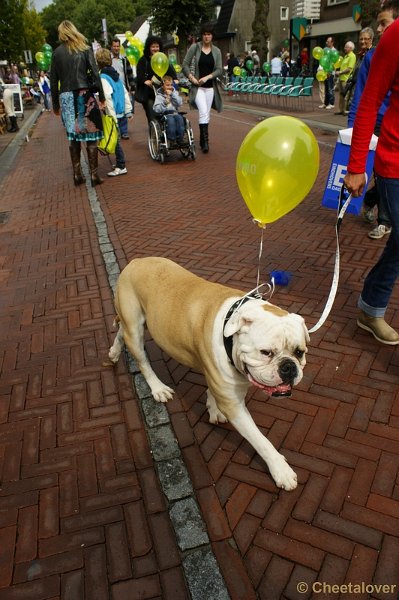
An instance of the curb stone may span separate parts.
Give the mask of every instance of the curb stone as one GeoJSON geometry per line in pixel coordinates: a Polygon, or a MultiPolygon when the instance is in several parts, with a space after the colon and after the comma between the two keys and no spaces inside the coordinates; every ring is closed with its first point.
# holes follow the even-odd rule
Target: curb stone
{"type": "MultiPolygon", "coordinates": [[[[169,503],[169,514],[176,536],[178,545],[182,553],[182,563],[192,600],[202,600],[207,597],[213,600],[229,600],[230,596],[228,592],[209,541],[206,525],[195,497],[194,490],[179,447],[172,428],[170,418],[165,406],[154,401],[148,385],[130,354],[126,350],[128,370],[133,377],[133,384],[144,415],[151,450],[163,492],[169,503]]],[[[99,244],[107,272],[109,284],[114,293],[120,271],[119,265],[109,237],[105,218],[95,190],[90,184],[90,175],[86,160],[82,156],[82,169],[86,178],[86,184],[90,205],[97,230],[99,244]]]]}

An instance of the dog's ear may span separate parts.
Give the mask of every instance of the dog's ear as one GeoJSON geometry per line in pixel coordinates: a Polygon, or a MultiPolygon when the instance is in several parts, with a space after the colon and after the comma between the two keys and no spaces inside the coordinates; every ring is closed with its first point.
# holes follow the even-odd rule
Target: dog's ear
{"type": "Polygon", "coordinates": [[[291,313],[294,318],[300,322],[303,328],[306,342],[308,343],[310,340],[309,332],[304,319],[303,318],[303,317],[295,313],[291,313]]]}
{"type": "Polygon", "coordinates": [[[241,330],[244,325],[250,325],[253,321],[253,319],[246,318],[239,313],[239,311],[235,311],[226,324],[224,330],[224,336],[229,337],[241,330]]]}

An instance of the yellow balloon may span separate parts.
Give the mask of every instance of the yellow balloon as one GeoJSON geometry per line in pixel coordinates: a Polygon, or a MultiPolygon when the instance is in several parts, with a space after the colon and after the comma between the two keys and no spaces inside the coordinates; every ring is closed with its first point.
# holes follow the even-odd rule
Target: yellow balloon
{"type": "Polygon", "coordinates": [[[323,56],[324,52],[322,48],[318,46],[316,46],[312,51],[312,56],[317,60],[321,60],[319,59],[323,56]]]}
{"type": "Polygon", "coordinates": [[[169,59],[164,53],[160,52],[156,52],[151,58],[151,67],[155,74],[162,78],[168,70],[169,64],[169,59]]]}
{"type": "Polygon", "coordinates": [[[178,64],[175,64],[174,66],[176,73],[180,73],[182,71],[182,67],[178,64]]]}
{"type": "Polygon", "coordinates": [[[241,145],[236,160],[236,177],[241,194],[255,221],[261,226],[275,221],[295,208],[306,196],[312,187],[317,176],[319,167],[319,148],[313,133],[305,123],[296,118],[288,116],[277,116],[266,119],[254,127],[247,135],[241,145]]]}
{"type": "Polygon", "coordinates": [[[320,82],[322,82],[326,80],[328,75],[326,71],[322,70],[318,70],[316,74],[316,79],[320,82]]]}
{"type": "Polygon", "coordinates": [[[125,32],[125,36],[128,41],[133,38],[133,33],[129,30],[125,32]]]}
{"type": "Polygon", "coordinates": [[[333,67],[337,69],[341,66],[343,59],[343,58],[344,57],[340,56],[339,57],[336,62],[335,62],[333,66],[335,66],[333,67]]]}

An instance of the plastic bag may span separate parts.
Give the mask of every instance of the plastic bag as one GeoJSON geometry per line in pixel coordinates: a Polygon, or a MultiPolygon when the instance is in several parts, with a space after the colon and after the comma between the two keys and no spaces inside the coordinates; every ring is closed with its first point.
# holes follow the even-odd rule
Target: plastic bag
{"type": "Polygon", "coordinates": [[[118,129],[117,124],[113,117],[109,115],[102,114],[102,121],[104,136],[98,143],[98,149],[101,154],[105,155],[110,154],[114,154],[115,150],[118,140],[118,129]]]}

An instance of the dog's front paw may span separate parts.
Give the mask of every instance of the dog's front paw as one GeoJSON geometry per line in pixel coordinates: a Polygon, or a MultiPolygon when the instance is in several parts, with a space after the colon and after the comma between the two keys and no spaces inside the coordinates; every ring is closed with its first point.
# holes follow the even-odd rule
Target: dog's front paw
{"type": "Polygon", "coordinates": [[[227,423],[229,421],[226,417],[222,412],[217,409],[215,409],[208,407],[209,418],[209,422],[213,424],[223,423],[227,423]]]}
{"type": "Polygon", "coordinates": [[[288,491],[294,490],[297,486],[297,476],[293,469],[288,465],[284,456],[280,454],[278,459],[268,466],[271,474],[274,480],[277,487],[284,489],[288,491]]]}
{"type": "Polygon", "coordinates": [[[165,403],[172,399],[174,394],[174,390],[169,387],[165,385],[163,385],[163,386],[151,389],[154,399],[158,402],[165,403]]]}

